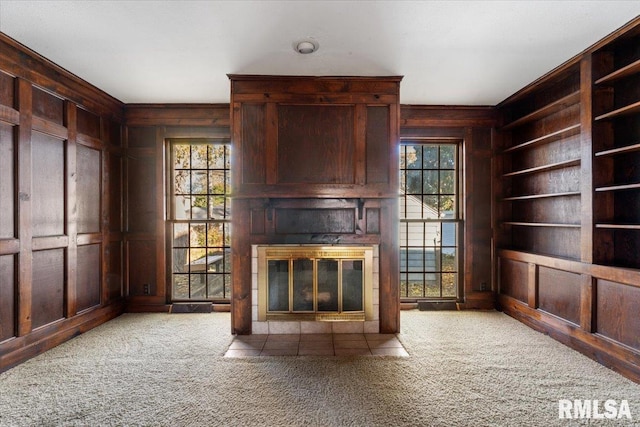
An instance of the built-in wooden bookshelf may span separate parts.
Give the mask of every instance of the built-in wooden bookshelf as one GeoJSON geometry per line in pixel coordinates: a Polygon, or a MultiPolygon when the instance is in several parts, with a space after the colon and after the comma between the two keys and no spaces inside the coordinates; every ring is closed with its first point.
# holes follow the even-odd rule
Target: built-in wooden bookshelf
{"type": "Polygon", "coordinates": [[[594,210],[595,246],[599,248],[594,255],[594,263],[621,267],[640,268],[640,171],[638,167],[640,163],[640,31],[635,29],[594,52],[592,63],[594,83],[593,115],[594,187],[594,210]]]}
{"type": "Polygon", "coordinates": [[[530,148],[536,145],[540,145],[546,143],[552,142],[569,136],[578,134],[582,125],[578,123],[566,127],[557,131],[546,134],[528,141],[512,146],[508,148],[504,149],[504,153],[507,153],[525,148],[530,148]]]}
{"type": "Polygon", "coordinates": [[[613,149],[600,151],[595,153],[595,157],[604,156],[610,156],[620,154],[633,152],[640,151],[640,143],[638,144],[634,144],[613,149]]]}
{"type": "Polygon", "coordinates": [[[640,16],[574,58],[532,83],[497,106],[502,127],[497,129],[493,172],[495,197],[494,243],[497,262],[494,268],[498,284],[497,306],[504,312],[538,329],[635,380],[640,382],[640,325],[637,314],[640,309],[640,16]]]}
{"type": "Polygon", "coordinates": [[[626,66],[624,66],[596,80],[595,84],[603,84],[610,83],[619,79],[630,76],[640,73],[640,59],[638,59],[626,66]]]}
{"type": "Polygon", "coordinates": [[[513,176],[529,174],[551,170],[564,168],[566,167],[580,165],[580,159],[572,159],[563,161],[551,163],[531,168],[524,169],[511,172],[503,174],[504,177],[508,177],[513,176]]]}
{"type": "Polygon", "coordinates": [[[541,119],[565,109],[569,106],[578,102],[579,102],[580,94],[579,90],[571,93],[559,99],[553,101],[539,108],[504,125],[500,130],[504,131],[541,119]]]}
{"type": "Polygon", "coordinates": [[[581,191],[580,169],[581,165],[580,70],[577,64],[563,71],[557,79],[553,79],[535,89],[507,101],[500,107],[504,124],[499,130],[502,142],[502,150],[499,175],[501,182],[502,192],[499,222],[503,229],[501,246],[533,253],[576,259],[580,259],[580,216],[567,213],[581,210],[581,191]]]}

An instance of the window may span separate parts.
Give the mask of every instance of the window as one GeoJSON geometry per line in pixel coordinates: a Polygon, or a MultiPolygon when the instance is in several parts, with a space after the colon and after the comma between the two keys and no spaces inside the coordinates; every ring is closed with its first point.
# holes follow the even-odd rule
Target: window
{"type": "Polygon", "coordinates": [[[401,185],[400,206],[400,291],[402,299],[456,299],[460,297],[459,286],[459,263],[460,257],[459,238],[461,229],[460,212],[458,198],[458,169],[459,143],[415,140],[403,140],[400,149],[400,181],[401,185]]]}
{"type": "Polygon", "coordinates": [[[230,296],[230,271],[231,267],[230,250],[230,203],[229,199],[230,187],[230,146],[228,140],[170,140],[169,145],[170,182],[168,214],[171,231],[171,297],[173,301],[191,301],[228,300],[230,296]]]}

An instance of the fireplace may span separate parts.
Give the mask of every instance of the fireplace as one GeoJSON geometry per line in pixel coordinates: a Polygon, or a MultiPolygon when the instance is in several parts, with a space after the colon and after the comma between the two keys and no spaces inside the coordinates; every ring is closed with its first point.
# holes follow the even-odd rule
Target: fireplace
{"type": "Polygon", "coordinates": [[[257,295],[253,305],[253,329],[264,333],[347,332],[379,332],[379,278],[377,265],[379,261],[377,245],[253,245],[253,268],[252,288],[257,295]]]}
{"type": "Polygon", "coordinates": [[[231,110],[233,158],[232,169],[232,333],[237,334],[346,332],[399,333],[400,308],[399,296],[398,200],[399,77],[231,76],[231,110]]]}

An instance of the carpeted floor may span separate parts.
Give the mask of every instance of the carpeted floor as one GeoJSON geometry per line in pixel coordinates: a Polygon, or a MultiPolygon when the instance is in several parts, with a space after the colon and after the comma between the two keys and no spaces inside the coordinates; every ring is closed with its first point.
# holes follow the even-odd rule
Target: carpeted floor
{"type": "Polygon", "coordinates": [[[320,356],[223,358],[231,340],[228,313],[196,314],[126,314],[0,375],[0,426],[541,426],[564,425],[640,425],[640,386],[499,312],[410,312],[401,312],[402,332],[399,336],[410,357],[324,357],[320,356]],[[558,399],[628,400],[633,420],[558,420],[558,399]]]}

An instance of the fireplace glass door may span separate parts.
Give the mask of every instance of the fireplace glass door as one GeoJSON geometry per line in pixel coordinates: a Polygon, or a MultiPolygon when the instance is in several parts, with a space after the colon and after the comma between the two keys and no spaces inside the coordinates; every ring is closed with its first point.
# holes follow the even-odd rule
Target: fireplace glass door
{"type": "Polygon", "coordinates": [[[360,259],[300,258],[272,259],[268,260],[267,284],[268,312],[275,313],[329,313],[364,312],[364,260],[360,259]]]}

